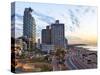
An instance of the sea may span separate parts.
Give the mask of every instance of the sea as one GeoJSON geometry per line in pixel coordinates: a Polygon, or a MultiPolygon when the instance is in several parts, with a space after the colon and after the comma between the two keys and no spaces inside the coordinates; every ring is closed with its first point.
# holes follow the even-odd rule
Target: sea
{"type": "Polygon", "coordinates": [[[91,51],[97,51],[97,46],[87,45],[83,46],[78,46],[76,47],[81,47],[87,49],[91,51]]]}

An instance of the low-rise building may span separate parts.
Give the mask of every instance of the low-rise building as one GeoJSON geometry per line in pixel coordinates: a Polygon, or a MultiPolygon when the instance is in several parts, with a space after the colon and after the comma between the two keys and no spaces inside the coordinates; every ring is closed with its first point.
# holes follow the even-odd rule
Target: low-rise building
{"type": "Polygon", "coordinates": [[[51,50],[54,50],[54,45],[49,44],[51,45],[47,44],[42,44],[41,47],[42,51],[44,51],[48,53],[50,53],[51,50]]]}

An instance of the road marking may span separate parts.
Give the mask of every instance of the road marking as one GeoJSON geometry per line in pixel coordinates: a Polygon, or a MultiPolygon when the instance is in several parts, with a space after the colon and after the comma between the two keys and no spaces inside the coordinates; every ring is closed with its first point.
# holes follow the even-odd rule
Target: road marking
{"type": "Polygon", "coordinates": [[[70,57],[69,60],[69,61],[74,68],[77,69],[78,69],[74,63],[72,61],[70,57]]]}
{"type": "Polygon", "coordinates": [[[74,63],[72,62],[71,57],[69,57],[66,59],[66,63],[64,64],[67,64],[70,70],[71,69],[78,69],[74,63]]]}

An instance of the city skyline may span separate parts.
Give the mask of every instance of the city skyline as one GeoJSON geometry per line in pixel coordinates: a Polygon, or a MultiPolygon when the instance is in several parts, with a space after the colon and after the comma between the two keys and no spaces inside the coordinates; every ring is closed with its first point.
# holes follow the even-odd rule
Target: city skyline
{"type": "MultiPolygon", "coordinates": [[[[85,6],[75,5],[74,7],[74,5],[56,4],[48,4],[42,3],[44,4],[38,3],[26,3],[16,2],[16,7],[15,5],[16,9],[14,10],[16,10],[15,14],[12,13],[11,15],[12,23],[11,21],[12,25],[13,25],[13,16],[14,14],[16,20],[15,22],[15,26],[16,28],[15,33],[16,37],[18,37],[22,35],[22,33],[21,33],[23,29],[23,12],[26,7],[31,7],[33,10],[32,16],[35,18],[37,27],[35,28],[37,29],[36,32],[38,34],[36,34],[37,39],[41,37],[40,34],[41,34],[41,30],[52,23],[54,23],[56,19],[60,20],[60,22],[65,24],[65,35],[68,40],[69,43],[96,43],[97,39],[97,8],[93,6],[85,6]],[[50,8],[51,9],[46,9],[46,8],[50,8]],[[19,11],[21,12],[18,12],[19,11]]],[[[12,31],[14,27],[12,26],[12,31]]]]}
{"type": "Polygon", "coordinates": [[[18,2],[14,2],[12,3],[11,4],[11,72],[15,73],[38,72],[57,71],[71,70],[88,69],[93,69],[97,68],[98,63],[97,62],[97,15],[97,8],[93,6],[87,6],[71,5],[59,4],[39,3],[34,3],[18,2]]]}

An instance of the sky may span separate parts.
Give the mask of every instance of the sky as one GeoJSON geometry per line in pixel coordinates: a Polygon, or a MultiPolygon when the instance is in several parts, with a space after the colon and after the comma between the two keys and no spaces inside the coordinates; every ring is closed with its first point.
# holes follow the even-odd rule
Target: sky
{"type": "Polygon", "coordinates": [[[40,38],[41,38],[41,30],[45,28],[46,28],[47,25],[51,25],[50,24],[55,22],[55,20],[59,20],[61,22],[59,23],[64,23],[65,25],[65,36],[68,40],[68,42],[72,44],[76,43],[91,44],[96,44],[97,42],[97,7],[93,6],[89,6],[75,5],[59,4],[40,3],[36,3],[20,2],[16,2],[15,5],[15,14],[12,10],[11,17],[11,24],[12,24],[11,28],[13,32],[15,28],[15,34],[16,38],[22,36],[23,34],[23,15],[25,8],[31,7],[33,10],[32,15],[35,19],[36,25],[36,35],[37,39],[40,38]],[[15,18],[15,27],[14,24],[14,16],[15,18]]]}

